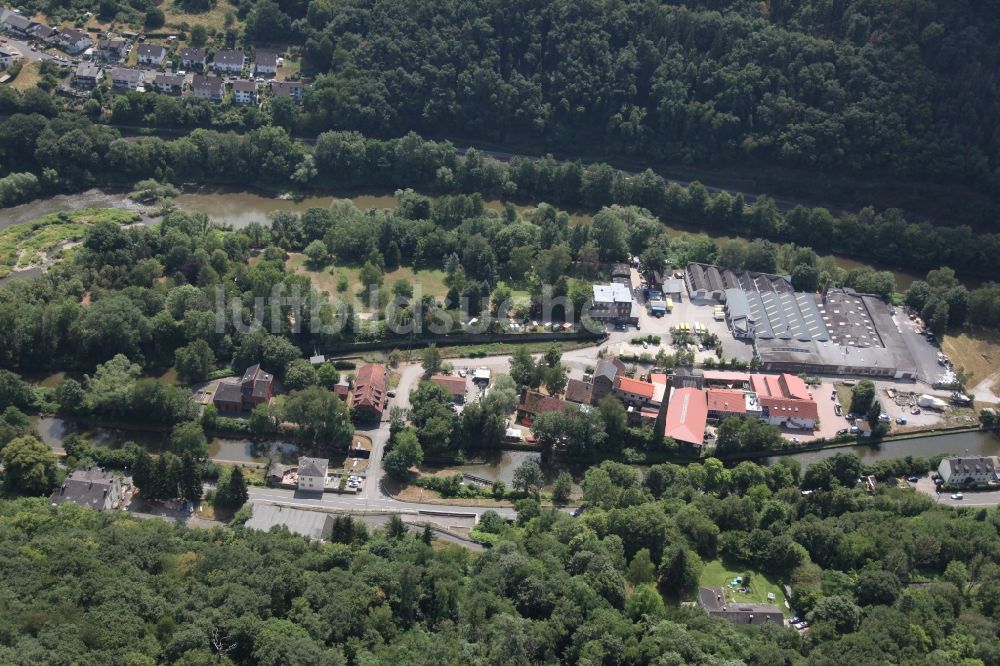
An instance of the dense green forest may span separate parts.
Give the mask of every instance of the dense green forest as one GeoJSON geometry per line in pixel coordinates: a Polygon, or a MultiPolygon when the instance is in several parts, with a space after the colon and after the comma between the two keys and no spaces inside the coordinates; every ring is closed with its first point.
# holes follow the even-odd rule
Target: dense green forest
{"type": "Polygon", "coordinates": [[[852,487],[860,469],[857,457],[839,456],[806,469],[800,483],[816,491],[801,495],[798,466],[788,461],[766,469],[747,462],[729,471],[713,460],[687,467],[656,465],[642,479],[632,468],[609,462],[588,471],[582,482],[589,508],[580,519],[522,500],[513,526],[487,511],[478,529],[493,535],[494,547],[477,555],[457,546],[431,546],[395,521],[374,532],[357,520],[337,519],[331,543],[311,543],[284,533],[259,534],[239,528],[192,529],[29,499],[0,502],[0,662],[12,664],[365,664],[638,664],[732,666],[901,664],[946,665],[1000,664],[1000,640],[996,639],[1000,599],[997,510],[938,508],[929,497],[885,488],[872,496],[852,487]],[[775,626],[737,627],[676,603],[691,596],[706,565],[720,558],[732,567],[790,583],[796,608],[814,622],[807,634],[775,626]]]}
{"type": "MultiPolygon", "coordinates": [[[[291,43],[301,47],[304,73],[317,77],[306,96],[300,125],[310,130],[351,129],[378,136],[395,136],[411,131],[498,140],[542,141],[550,149],[584,150],[593,156],[614,153],[693,164],[780,165],[818,171],[952,181],[994,191],[1000,184],[1000,140],[994,119],[1000,112],[1000,24],[996,2],[913,0],[888,3],[859,0],[650,2],[646,0],[536,2],[532,0],[419,1],[241,0],[234,3],[244,26],[244,45],[291,43]]],[[[73,7],[94,9],[104,18],[135,13],[145,2],[78,2],[73,7]]],[[[189,11],[208,10],[214,3],[188,0],[179,4],[189,11]]],[[[65,11],[54,3],[29,3],[58,13],[65,11]]]]}
{"type": "Polygon", "coordinates": [[[871,208],[835,216],[824,208],[797,207],[782,212],[771,198],[761,196],[749,205],[741,195],[712,194],[697,181],[686,187],[671,183],[649,170],[632,175],[602,164],[516,158],[504,163],[472,151],[461,153],[450,143],[424,140],[413,134],[390,140],[367,139],[357,132],[325,132],[311,145],[295,142],[282,127],[265,126],[243,134],[198,130],[182,138],[167,140],[157,138],[123,139],[116,129],[93,123],[79,114],[57,113],[47,95],[25,94],[8,99],[16,112],[0,125],[0,155],[10,174],[0,180],[0,193],[10,204],[37,195],[40,189],[74,191],[97,184],[129,184],[150,177],[168,181],[242,185],[255,183],[276,189],[311,187],[409,187],[432,193],[471,193],[597,209],[611,205],[635,205],[647,209],[663,223],[716,229],[742,236],[797,243],[821,252],[838,252],[909,269],[928,270],[948,265],[965,274],[993,278],[992,259],[1000,253],[1000,233],[977,233],[967,226],[937,226],[908,219],[898,210],[877,211],[871,208]]]}

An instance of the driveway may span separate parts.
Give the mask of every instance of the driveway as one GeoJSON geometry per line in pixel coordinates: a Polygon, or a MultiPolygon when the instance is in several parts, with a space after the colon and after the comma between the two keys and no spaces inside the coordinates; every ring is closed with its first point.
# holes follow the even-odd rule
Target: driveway
{"type": "Polygon", "coordinates": [[[7,46],[17,49],[21,54],[22,58],[26,61],[35,62],[52,59],[53,56],[40,50],[36,51],[31,50],[31,43],[23,40],[16,39],[11,37],[7,37],[7,46]]]}

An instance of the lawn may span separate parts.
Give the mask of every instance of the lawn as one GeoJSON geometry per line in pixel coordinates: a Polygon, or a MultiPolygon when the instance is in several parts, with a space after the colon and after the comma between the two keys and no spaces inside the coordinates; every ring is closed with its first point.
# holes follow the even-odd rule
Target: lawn
{"type": "MultiPolygon", "coordinates": [[[[977,385],[986,381],[1000,382],[1000,335],[995,332],[989,333],[977,331],[973,332],[966,331],[956,336],[950,335],[943,336],[942,349],[955,367],[963,369],[967,378],[966,387],[972,389],[977,385]]],[[[994,385],[994,390],[1000,390],[1000,386],[994,385]]]]}
{"type": "MultiPolygon", "coordinates": [[[[336,286],[341,275],[347,275],[350,294],[360,289],[359,271],[361,267],[356,265],[328,265],[319,270],[315,270],[310,266],[306,257],[299,253],[290,253],[285,269],[308,276],[317,290],[328,292],[331,296],[338,293],[336,286]]],[[[400,267],[384,274],[384,285],[390,289],[395,282],[402,279],[414,286],[414,297],[431,295],[439,299],[446,297],[448,289],[444,284],[445,272],[439,269],[421,270],[415,271],[409,267],[400,267]]]]}
{"type": "Polygon", "coordinates": [[[124,224],[136,221],[136,215],[130,212],[114,209],[100,209],[93,208],[65,213],[53,213],[29,222],[10,226],[0,231],[0,276],[8,275],[15,268],[27,268],[42,261],[48,253],[62,243],[76,242],[82,239],[89,224],[101,220],[124,224]]]}
{"type": "Polygon", "coordinates": [[[40,79],[40,75],[38,63],[25,61],[20,71],[15,79],[8,84],[15,89],[21,91],[36,87],[40,79]]]}
{"type": "Polygon", "coordinates": [[[734,602],[765,604],[775,604],[787,617],[791,617],[791,611],[785,606],[786,598],[780,584],[772,578],[764,574],[744,569],[731,567],[720,560],[716,560],[706,563],[699,582],[700,587],[721,587],[725,591],[728,602],[734,602]],[[744,573],[751,573],[750,593],[737,592],[730,585],[730,581],[737,577],[742,577],[744,573]],[[774,594],[775,600],[768,600],[768,593],[774,594]]]}

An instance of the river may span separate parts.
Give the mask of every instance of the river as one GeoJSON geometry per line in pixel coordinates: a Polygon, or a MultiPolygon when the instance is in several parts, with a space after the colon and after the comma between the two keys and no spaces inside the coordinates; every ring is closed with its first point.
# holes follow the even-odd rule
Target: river
{"type": "Polygon", "coordinates": [[[790,457],[800,462],[803,468],[813,463],[840,453],[854,453],[865,463],[872,463],[880,460],[895,459],[911,456],[931,457],[943,453],[978,456],[989,456],[1000,455],[1000,437],[993,433],[978,431],[953,434],[945,434],[907,440],[887,441],[880,444],[862,445],[846,448],[827,449],[805,452],[786,456],[766,458],[765,463],[771,464],[783,457],[790,457]]]}
{"type": "MultiPolygon", "coordinates": [[[[399,205],[392,192],[347,192],[293,199],[282,199],[254,192],[228,189],[204,189],[179,194],[174,201],[182,209],[204,211],[212,220],[240,229],[255,221],[266,223],[270,213],[278,210],[300,213],[315,207],[327,207],[337,198],[349,199],[361,209],[377,208],[394,209],[399,205]]],[[[92,207],[107,207],[141,211],[146,208],[127,199],[123,193],[109,192],[93,189],[78,195],[58,195],[6,209],[0,222],[0,229],[10,225],[25,222],[50,213],[92,207]]],[[[914,281],[924,277],[910,272],[875,265],[876,268],[888,270],[895,276],[897,290],[904,291],[914,281]]],[[[671,232],[702,233],[717,241],[734,238],[723,233],[667,226],[671,232]]],[[[831,255],[839,267],[850,270],[867,264],[845,256],[831,255]]],[[[588,225],[593,217],[586,211],[569,209],[571,221],[588,225]]],[[[485,201],[487,208],[502,210],[505,203],[497,198],[485,201]]],[[[531,208],[532,204],[520,201],[514,205],[520,212],[531,208]]]]}

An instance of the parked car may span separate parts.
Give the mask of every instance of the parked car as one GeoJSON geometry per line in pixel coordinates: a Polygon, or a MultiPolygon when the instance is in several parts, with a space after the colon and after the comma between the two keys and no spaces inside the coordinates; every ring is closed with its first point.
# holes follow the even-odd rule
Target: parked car
{"type": "Polygon", "coordinates": [[[396,395],[395,391],[387,391],[386,393],[387,397],[391,397],[390,398],[396,397],[396,395]]]}
{"type": "Polygon", "coordinates": [[[911,483],[917,483],[918,481],[919,480],[917,476],[909,476],[908,478],[907,476],[907,481],[911,483]]]}
{"type": "Polygon", "coordinates": [[[964,499],[964,495],[960,492],[956,493],[954,493],[949,496],[953,500],[962,500],[964,499]]]}
{"type": "Polygon", "coordinates": [[[898,417],[896,420],[896,424],[901,425],[905,425],[909,422],[908,421],[905,417],[898,417]]]}
{"type": "Polygon", "coordinates": [[[934,476],[933,481],[936,485],[940,485],[943,483],[943,479],[939,477],[935,477],[934,476]]]}
{"type": "Polygon", "coordinates": [[[845,435],[849,433],[849,430],[846,428],[841,428],[843,429],[839,429],[836,433],[837,436],[845,435]]]}
{"type": "Polygon", "coordinates": [[[458,371],[458,375],[461,377],[467,377],[467,371],[464,369],[459,369],[458,371]]]}
{"type": "Polygon", "coordinates": [[[797,437],[792,437],[789,441],[793,444],[797,444],[801,443],[800,439],[797,437]]]}

